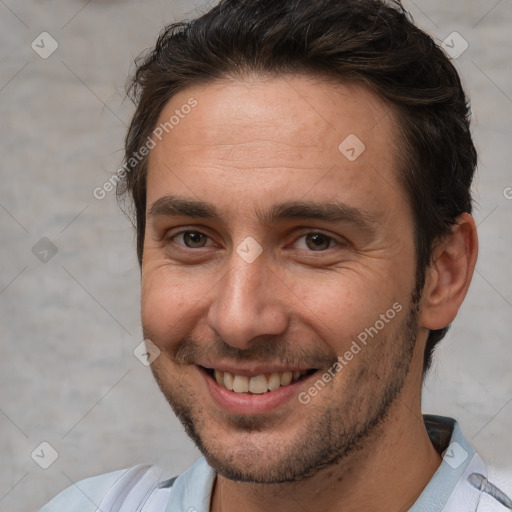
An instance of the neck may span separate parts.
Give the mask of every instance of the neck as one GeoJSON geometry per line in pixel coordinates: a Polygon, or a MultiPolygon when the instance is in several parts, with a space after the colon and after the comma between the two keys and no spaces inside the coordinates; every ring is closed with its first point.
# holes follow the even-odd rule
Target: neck
{"type": "Polygon", "coordinates": [[[373,430],[370,438],[365,439],[363,447],[354,450],[337,464],[320,470],[314,475],[301,481],[281,484],[259,484],[236,482],[217,476],[211,499],[211,512],[231,512],[242,510],[249,512],[296,512],[298,503],[303,510],[323,510],[327,512],[355,512],[363,509],[378,512],[393,510],[408,510],[419,496],[441,463],[441,458],[432,445],[423,422],[420,405],[397,399],[392,407],[386,420],[373,430]]]}

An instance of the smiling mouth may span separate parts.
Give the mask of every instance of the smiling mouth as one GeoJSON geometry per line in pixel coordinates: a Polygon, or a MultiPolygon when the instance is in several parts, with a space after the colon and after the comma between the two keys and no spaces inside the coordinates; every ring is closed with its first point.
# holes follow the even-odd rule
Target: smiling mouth
{"type": "Polygon", "coordinates": [[[199,367],[203,370],[220,386],[235,393],[244,394],[263,394],[288,386],[308,377],[317,371],[316,369],[301,371],[290,371],[269,373],[251,376],[239,375],[225,371],[216,370],[203,367],[199,367]]]}

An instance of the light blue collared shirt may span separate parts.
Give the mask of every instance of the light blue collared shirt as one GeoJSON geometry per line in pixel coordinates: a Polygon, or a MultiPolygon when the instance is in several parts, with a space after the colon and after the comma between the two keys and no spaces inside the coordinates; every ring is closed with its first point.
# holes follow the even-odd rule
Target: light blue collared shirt
{"type": "MultiPolygon", "coordinates": [[[[40,512],[139,512],[209,512],[211,495],[216,475],[202,456],[186,471],[176,478],[163,480],[159,469],[154,466],[139,465],[132,468],[102,475],[84,480],[65,490],[45,506],[40,512]]],[[[504,512],[512,509],[512,501],[499,489],[488,481],[486,465],[463,435],[456,421],[449,418],[425,415],[424,419],[426,427],[433,444],[443,456],[443,461],[409,512],[504,512]]]]}

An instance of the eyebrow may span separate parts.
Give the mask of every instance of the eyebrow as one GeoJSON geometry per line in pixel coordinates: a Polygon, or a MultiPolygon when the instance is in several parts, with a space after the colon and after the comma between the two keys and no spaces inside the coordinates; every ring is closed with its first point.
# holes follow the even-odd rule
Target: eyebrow
{"type": "MultiPolygon", "coordinates": [[[[368,230],[375,226],[377,222],[375,217],[367,212],[349,205],[340,201],[335,200],[326,202],[290,201],[273,205],[267,210],[256,209],[256,214],[261,223],[274,224],[281,220],[301,219],[306,220],[311,219],[332,222],[343,222],[352,224],[361,229],[368,230]]],[[[208,219],[221,217],[216,207],[212,203],[176,196],[168,195],[160,198],[153,203],[147,213],[149,219],[164,217],[183,216],[187,217],[208,219]]]]}

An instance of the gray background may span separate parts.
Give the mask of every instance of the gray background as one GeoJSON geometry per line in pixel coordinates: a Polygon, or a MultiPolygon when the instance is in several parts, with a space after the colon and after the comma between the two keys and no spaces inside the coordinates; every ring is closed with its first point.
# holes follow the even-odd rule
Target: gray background
{"type": "MultiPolygon", "coordinates": [[[[123,99],[123,86],[134,56],[152,44],[164,23],[195,15],[200,3],[181,1],[0,0],[0,106],[2,159],[0,165],[0,324],[1,334],[0,383],[0,511],[23,512],[35,510],[63,488],[84,477],[144,462],[161,464],[171,476],[185,469],[198,455],[152,381],[151,372],[132,355],[141,338],[139,319],[139,272],[135,254],[133,229],[116,205],[113,192],[101,201],[94,198],[91,191],[105,182],[120,166],[124,132],[133,106],[123,99]],[[59,458],[45,471],[30,456],[43,440],[52,444],[59,458]],[[42,59],[30,46],[46,30],[60,45],[48,59],[42,59]],[[58,251],[53,257],[47,242],[39,242],[43,236],[50,239],[58,251]]],[[[510,277],[510,252],[512,248],[512,198],[511,148],[512,92],[512,0],[435,0],[406,2],[418,24],[441,41],[456,30],[470,46],[456,61],[472,100],[475,139],[480,153],[479,173],[475,185],[476,215],[482,246],[473,284],[459,316],[437,354],[435,366],[424,390],[424,411],[456,417],[468,437],[492,465],[507,466],[512,460],[512,374],[511,370],[512,284],[510,277]]]]}

